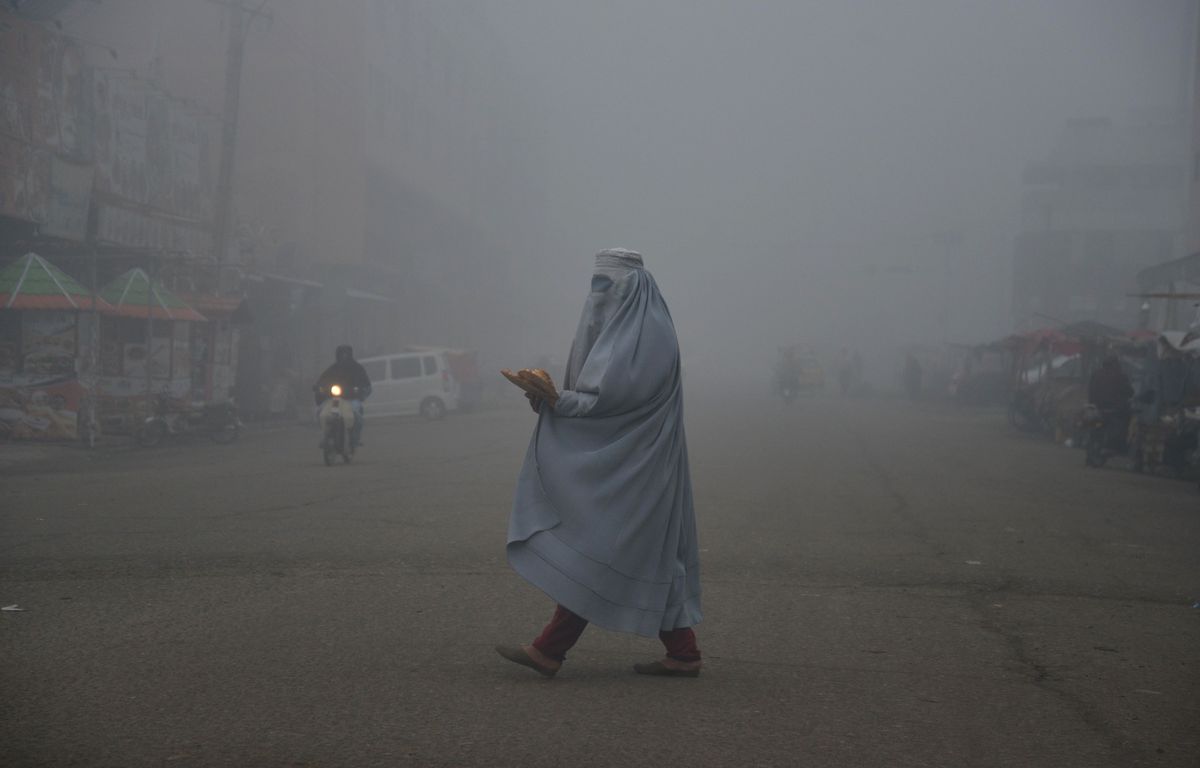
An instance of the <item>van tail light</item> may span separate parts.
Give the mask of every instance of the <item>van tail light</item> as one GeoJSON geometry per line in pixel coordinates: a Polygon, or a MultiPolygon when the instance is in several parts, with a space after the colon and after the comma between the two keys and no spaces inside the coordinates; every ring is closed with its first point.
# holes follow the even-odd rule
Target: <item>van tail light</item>
{"type": "Polygon", "coordinates": [[[450,379],[449,372],[443,368],[442,373],[443,391],[448,392],[450,391],[450,379]]]}

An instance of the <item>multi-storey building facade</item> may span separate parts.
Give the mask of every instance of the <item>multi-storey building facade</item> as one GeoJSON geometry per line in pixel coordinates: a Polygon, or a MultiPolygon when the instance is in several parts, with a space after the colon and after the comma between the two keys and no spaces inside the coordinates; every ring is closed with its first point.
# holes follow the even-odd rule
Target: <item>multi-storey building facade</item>
{"type": "MultiPolygon", "coordinates": [[[[278,401],[281,388],[294,390],[324,364],[334,344],[346,340],[366,355],[410,344],[445,344],[490,348],[504,341],[509,310],[504,288],[521,253],[539,246],[540,204],[537,149],[520,86],[507,77],[504,51],[491,34],[480,3],[376,0],[259,2],[180,0],[107,0],[104,4],[60,3],[52,12],[66,37],[80,41],[84,65],[119,98],[123,84],[160,91],[219,125],[225,97],[231,19],[241,17],[246,25],[234,165],[231,246],[222,254],[224,290],[244,291],[258,310],[243,336],[243,398],[278,401]]],[[[185,251],[213,261],[213,199],[193,204],[199,232],[185,251]]],[[[220,144],[207,142],[199,169],[213,174],[220,144]]],[[[101,225],[118,232],[130,213],[119,211],[126,218],[101,217],[101,225]]],[[[143,206],[162,202],[142,183],[143,206]]]]}
{"type": "Polygon", "coordinates": [[[1104,118],[1070,121],[1047,158],[1025,169],[1022,203],[1022,231],[1017,240],[1014,264],[1013,303],[1014,320],[1018,328],[1091,320],[1122,328],[1134,326],[1141,302],[1136,296],[1138,271],[1173,258],[1182,247],[1184,227],[1183,200],[1187,189],[1177,121],[1148,119],[1119,123],[1104,118]]]}

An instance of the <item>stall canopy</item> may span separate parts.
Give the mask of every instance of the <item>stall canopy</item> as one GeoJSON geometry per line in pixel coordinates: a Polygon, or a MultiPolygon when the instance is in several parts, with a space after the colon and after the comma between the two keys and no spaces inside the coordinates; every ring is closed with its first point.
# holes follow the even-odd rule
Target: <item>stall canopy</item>
{"type": "Polygon", "coordinates": [[[230,297],[199,294],[182,293],[177,295],[180,299],[201,313],[210,320],[219,319],[226,319],[235,324],[248,324],[253,322],[253,316],[245,297],[235,296],[230,297]]]}
{"type": "MultiPolygon", "coordinates": [[[[78,282],[36,254],[30,253],[0,271],[0,308],[12,310],[48,310],[87,311],[92,309],[92,294],[78,282]]],[[[97,298],[95,308],[100,311],[111,312],[113,308],[101,298],[97,298]]]]}
{"type": "Polygon", "coordinates": [[[1200,332],[1194,331],[1189,332],[1177,331],[1163,331],[1159,337],[1161,342],[1174,351],[1185,354],[1200,356],[1200,332]]]}
{"type": "Polygon", "coordinates": [[[130,318],[143,319],[149,316],[156,320],[205,322],[207,318],[162,286],[153,284],[143,269],[132,269],[116,278],[100,290],[100,297],[112,305],[114,314],[130,318]]]}

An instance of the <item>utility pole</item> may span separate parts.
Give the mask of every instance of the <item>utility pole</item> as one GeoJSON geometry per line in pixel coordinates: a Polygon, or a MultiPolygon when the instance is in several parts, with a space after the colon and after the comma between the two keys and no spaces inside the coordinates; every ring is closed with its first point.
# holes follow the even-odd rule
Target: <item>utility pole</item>
{"type": "Polygon", "coordinates": [[[232,213],[232,194],[245,40],[251,24],[256,17],[271,19],[271,12],[262,10],[268,0],[260,0],[256,8],[250,10],[239,0],[207,0],[212,3],[226,8],[228,12],[229,38],[227,46],[222,127],[221,151],[217,185],[213,243],[216,265],[216,293],[220,294],[223,269],[230,241],[232,213]]]}
{"type": "Polygon", "coordinates": [[[81,410],[79,423],[84,432],[81,436],[85,447],[94,449],[98,437],[99,413],[99,387],[98,378],[101,372],[99,360],[100,332],[100,318],[98,310],[98,258],[96,242],[97,215],[95,205],[89,205],[85,237],[85,245],[88,257],[90,302],[86,362],[86,377],[80,377],[85,391],[85,403],[81,410]]]}
{"type": "MultiPolygon", "coordinates": [[[[146,267],[146,277],[147,305],[145,339],[145,391],[147,412],[146,417],[154,415],[156,403],[153,391],[153,371],[152,366],[154,342],[153,328],[154,322],[153,312],[155,295],[153,283],[158,271],[155,266],[155,260],[152,258],[147,260],[146,267]]],[[[168,357],[167,379],[170,380],[170,362],[168,357]]]]}

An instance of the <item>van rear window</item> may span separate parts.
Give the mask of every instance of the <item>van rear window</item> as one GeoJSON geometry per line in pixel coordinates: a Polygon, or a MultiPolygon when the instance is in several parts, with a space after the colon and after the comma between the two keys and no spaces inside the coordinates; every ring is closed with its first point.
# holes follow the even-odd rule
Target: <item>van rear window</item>
{"type": "Polygon", "coordinates": [[[386,378],[385,365],[385,361],[371,361],[369,362],[363,362],[362,365],[369,379],[373,382],[377,382],[386,378]]]}
{"type": "Polygon", "coordinates": [[[421,364],[419,357],[404,357],[390,359],[391,371],[391,378],[395,379],[416,378],[421,376],[421,364]]]}
{"type": "Polygon", "coordinates": [[[428,376],[437,373],[437,367],[436,358],[432,356],[425,356],[423,360],[424,375],[428,376]]]}

